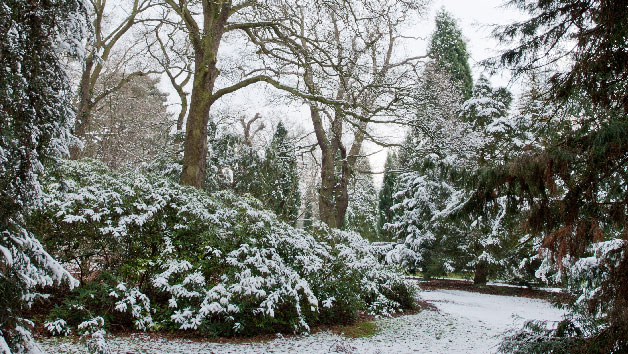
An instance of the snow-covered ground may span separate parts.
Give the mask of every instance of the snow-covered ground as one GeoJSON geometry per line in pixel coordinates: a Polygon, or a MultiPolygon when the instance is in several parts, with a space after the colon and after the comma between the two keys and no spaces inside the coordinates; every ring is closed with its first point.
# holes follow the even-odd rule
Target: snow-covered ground
{"type": "MultiPolygon", "coordinates": [[[[109,344],[114,353],[127,354],[172,354],[195,353],[201,354],[218,353],[349,353],[490,353],[495,352],[504,331],[515,326],[519,326],[526,320],[536,319],[543,320],[559,320],[564,313],[543,300],[483,294],[454,290],[423,291],[420,297],[437,307],[439,311],[425,310],[417,314],[382,320],[378,321],[379,332],[372,337],[352,339],[327,332],[318,333],[313,335],[281,337],[271,341],[239,344],[225,344],[184,340],[172,340],[158,339],[144,335],[110,338],[109,344]]],[[[45,339],[41,345],[50,353],[85,353],[81,347],[63,340],[45,339]]]]}

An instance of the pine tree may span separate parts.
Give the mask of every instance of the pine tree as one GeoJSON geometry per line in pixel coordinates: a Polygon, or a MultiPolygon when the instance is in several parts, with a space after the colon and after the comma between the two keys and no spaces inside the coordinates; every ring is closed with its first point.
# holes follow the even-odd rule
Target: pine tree
{"type": "Polygon", "coordinates": [[[385,163],[382,189],[380,190],[378,198],[378,210],[379,214],[378,219],[378,228],[381,239],[385,241],[392,241],[392,233],[384,227],[384,225],[393,222],[393,212],[392,208],[394,204],[394,194],[397,187],[398,179],[398,159],[396,153],[391,153],[389,152],[385,163]]]}
{"type": "Polygon", "coordinates": [[[275,212],[280,218],[292,224],[296,223],[301,202],[301,196],[299,188],[299,178],[297,170],[297,162],[295,152],[295,148],[288,136],[288,132],[284,127],[283,123],[279,122],[273,137],[270,147],[266,150],[263,177],[266,184],[264,194],[261,198],[269,208],[275,212]]]}
{"type": "Polygon", "coordinates": [[[78,46],[87,32],[88,26],[85,4],[80,0],[38,1],[7,0],[0,4],[0,32],[5,36],[0,42],[0,271],[0,353],[30,352],[34,346],[27,323],[22,317],[24,311],[33,299],[33,289],[38,286],[49,286],[62,281],[75,281],[45,250],[35,236],[25,229],[24,218],[34,204],[38,203],[40,196],[39,176],[47,162],[56,156],[68,153],[69,133],[73,118],[69,80],[64,64],[65,56],[75,56],[80,54],[78,46]]]}
{"type": "Polygon", "coordinates": [[[432,35],[428,50],[430,57],[435,60],[439,69],[447,73],[450,77],[459,87],[465,99],[470,98],[473,87],[473,82],[469,60],[469,56],[464,39],[455,19],[445,10],[441,10],[436,17],[436,29],[432,35]]]}
{"type": "Polygon", "coordinates": [[[263,196],[264,188],[263,174],[264,164],[264,159],[259,156],[257,149],[247,144],[243,136],[240,134],[229,132],[217,133],[211,140],[207,171],[211,172],[206,175],[205,189],[211,191],[226,190],[230,190],[240,195],[246,194],[250,194],[259,199],[263,196]]]}

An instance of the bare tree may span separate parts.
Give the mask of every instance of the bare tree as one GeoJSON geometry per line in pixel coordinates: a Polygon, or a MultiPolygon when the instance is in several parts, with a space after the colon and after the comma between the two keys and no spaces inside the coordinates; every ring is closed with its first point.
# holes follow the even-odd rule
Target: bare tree
{"type": "MultiPolygon", "coordinates": [[[[90,127],[81,155],[101,160],[111,168],[115,169],[128,166],[138,166],[144,163],[152,162],[168,146],[169,138],[169,131],[172,124],[165,105],[167,94],[159,91],[157,85],[159,80],[146,76],[136,78],[117,91],[113,92],[101,101],[95,109],[91,118],[90,127]]],[[[98,85],[108,85],[104,81],[98,85]]]]}
{"type": "Polygon", "coordinates": [[[321,220],[332,227],[343,227],[349,200],[348,186],[365,138],[385,146],[390,144],[378,140],[370,131],[368,125],[395,122],[412,111],[412,96],[417,86],[419,66],[424,56],[408,56],[400,51],[405,37],[399,30],[412,12],[421,10],[422,6],[416,1],[320,1],[312,0],[281,7],[282,17],[288,19],[282,22],[281,27],[260,27],[246,30],[249,36],[261,49],[268,61],[266,65],[285,76],[293,75],[304,88],[295,94],[305,99],[309,107],[318,147],[321,151],[320,175],[319,210],[321,220]]]}
{"type": "MultiPolygon", "coordinates": [[[[156,73],[144,66],[127,71],[130,63],[134,61],[138,62],[137,57],[142,54],[142,50],[138,48],[142,41],[138,39],[130,41],[129,35],[131,30],[137,23],[141,22],[140,15],[153,6],[150,0],[127,0],[122,3],[118,2],[107,8],[107,0],[90,0],[92,7],[92,20],[94,32],[93,40],[87,43],[87,52],[80,77],[77,101],[77,115],[74,132],[75,136],[84,140],[89,127],[91,116],[94,109],[102,100],[112,93],[119,90],[135,77],[156,73]],[[96,85],[101,81],[103,75],[109,76],[109,84],[105,87],[96,85]],[[120,48],[122,42],[125,42],[124,48],[120,48]],[[122,8],[122,5],[128,5],[128,8],[122,8]]],[[[80,157],[81,150],[79,146],[73,146],[70,151],[72,159],[80,157]]]]}
{"type": "MultiPolygon", "coordinates": [[[[209,1],[163,0],[171,13],[166,23],[184,28],[194,54],[193,77],[189,111],[186,126],[183,167],[180,183],[201,188],[206,174],[207,137],[209,116],[212,105],[222,97],[255,83],[264,82],[299,97],[333,107],[339,112],[349,111],[358,104],[357,100],[348,100],[346,96],[324,95],[318,92],[309,84],[304,87],[298,73],[283,71],[290,65],[302,68],[312,65],[327,70],[335,68],[342,71],[339,66],[330,67],[330,58],[336,56],[329,50],[337,50],[336,46],[320,46],[321,38],[314,27],[310,26],[307,32],[300,33],[291,9],[308,9],[314,13],[316,8],[325,8],[326,14],[321,19],[333,12],[342,13],[345,19],[352,17],[353,22],[365,21],[357,17],[363,15],[380,18],[382,14],[376,12],[378,1],[366,5],[360,0],[336,0],[337,6],[316,0],[305,1],[295,0],[219,0],[209,1]],[[227,37],[236,38],[238,47],[246,47],[250,44],[256,44],[256,57],[246,57],[236,66],[218,68],[219,50],[227,37]],[[315,56],[298,54],[296,63],[289,60],[278,68],[271,66],[264,59],[270,52],[265,48],[267,40],[270,44],[283,43],[283,47],[293,49],[296,44],[309,51],[322,51],[315,56]],[[357,5],[363,12],[359,15],[352,12],[357,5]],[[308,62],[311,57],[322,62],[308,62]],[[337,11],[330,10],[335,6],[337,11]],[[263,42],[260,36],[263,31],[263,42]],[[309,44],[304,46],[301,42],[309,44]]],[[[369,43],[378,37],[371,30],[360,29],[362,36],[371,34],[374,38],[360,38],[367,48],[375,47],[369,43]]],[[[416,8],[413,1],[394,0],[393,5],[400,3],[406,4],[408,9],[416,8]]],[[[384,109],[370,110],[370,117],[384,109]]],[[[354,110],[353,117],[364,115],[354,110]]],[[[360,73],[361,66],[355,65],[356,71],[360,73]]],[[[356,124],[356,128],[366,132],[360,125],[356,124]]],[[[356,92],[354,97],[359,97],[363,93],[356,92]]],[[[399,103],[397,98],[389,103],[399,103]]],[[[390,67],[398,65],[389,62],[390,67]]],[[[363,49],[365,53],[373,50],[363,49]]],[[[382,66],[377,64],[378,72],[382,66]]],[[[279,50],[277,45],[272,51],[279,50]]]]}
{"type": "Polygon", "coordinates": [[[179,135],[183,130],[183,126],[189,105],[188,100],[189,93],[186,91],[186,87],[189,83],[192,76],[192,66],[194,59],[190,44],[177,28],[172,28],[168,29],[165,25],[166,21],[158,21],[156,26],[151,29],[152,35],[147,33],[146,38],[149,55],[156,61],[170,81],[172,87],[177,94],[181,103],[181,107],[177,116],[176,129],[177,135],[176,141],[179,142],[179,135]]]}

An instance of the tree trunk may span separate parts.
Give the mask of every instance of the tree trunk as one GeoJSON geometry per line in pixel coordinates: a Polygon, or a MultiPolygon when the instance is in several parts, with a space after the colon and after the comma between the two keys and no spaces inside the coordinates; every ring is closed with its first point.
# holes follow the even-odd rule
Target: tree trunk
{"type": "Polygon", "coordinates": [[[336,182],[334,164],[335,163],[333,155],[329,152],[324,152],[322,157],[321,170],[321,188],[319,194],[319,212],[321,221],[333,228],[338,228],[340,227],[338,218],[336,213],[335,186],[336,182]]]}
{"type": "Polygon", "coordinates": [[[475,269],[474,276],[474,280],[473,280],[475,285],[484,285],[487,283],[488,271],[488,267],[486,263],[481,261],[476,264],[475,269]]]}
{"type": "Polygon", "coordinates": [[[348,192],[348,185],[350,169],[346,161],[343,160],[342,175],[338,177],[335,170],[336,160],[332,154],[324,154],[321,165],[321,189],[319,193],[319,210],[321,221],[331,227],[340,229],[344,227],[346,213],[348,208],[349,197],[348,192]]]}
{"type": "Polygon", "coordinates": [[[201,55],[197,55],[191,99],[190,104],[190,109],[187,121],[184,145],[184,153],[183,168],[180,180],[180,184],[185,185],[192,186],[199,189],[203,188],[206,172],[206,162],[208,149],[207,144],[208,127],[209,115],[212,102],[212,94],[215,81],[218,75],[218,71],[216,67],[215,53],[213,53],[213,59],[205,66],[205,59],[201,55]]]}
{"type": "MultiPolygon", "coordinates": [[[[79,88],[79,96],[78,111],[76,115],[76,119],[74,129],[74,136],[83,142],[85,141],[87,129],[91,115],[92,106],[90,94],[90,80],[93,67],[93,59],[89,59],[86,63],[86,65],[82,73],[79,88]]],[[[70,159],[75,160],[79,159],[81,156],[81,147],[77,145],[70,146],[70,159]]]]}
{"type": "Polygon", "coordinates": [[[335,190],[336,198],[336,212],[339,223],[338,228],[343,228],[345,223],[345,218],[348,207],[349,200],[348,189],[348,185],[351,173],[351,169],[347,162],[345,158],[342,162],[342,173],[339,180],[335,183],[336,192],[335,190]]]}

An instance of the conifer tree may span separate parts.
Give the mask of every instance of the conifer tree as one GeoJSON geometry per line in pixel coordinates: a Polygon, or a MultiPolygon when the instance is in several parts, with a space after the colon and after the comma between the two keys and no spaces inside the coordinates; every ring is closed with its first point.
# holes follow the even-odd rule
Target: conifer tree
{"type": "Polygon", "coordinates": [[[453,176],[449,173],[455,166],[473,168],[478,146],[482,144],[481,136],[473,131],[472,125],[461,118],[463,98],[459,86],[450,77],[448,73],[441,70],[433,61],[426,68],[422,76],[421,88],[417,95],[418,111],[415,120],[400,152],[400,167],[401,171],[395,200],[393,221],[385,227],[392,231],[397,242],[404,243],[415,255],[415,264],[407,263],[411,268],[415,266],[427,276],[437,275],[454,270],[459,257],[451,257],[452,253],[444,250],[457,247],[461,229],[457,224],[443,221],[440,214],[461,202],[465,194],[458,176],[453,176]]]}
{"type": "Polygon", "coordinates": [[[279,123],[273,137],[270,147],[266,150],[266,154],[264,166],[263,177],[266,184],[263,198],[262,199],[268,207],[272,210],[282,219],[293,224],[296,222],[298,215],[301,202],[301,196],[299,188],[299,178],[297,170],[297,164],[294,145],[288,136],[288,132],[281,121],[279,123]]]}
{"type": "Polygon", "coordinates": [[[467,51],[466,44],[463,38],[462,33],[455,19],[447,12],[443,9],[436,15],[436,29],[432,35],[428,50],[430,56],[436,63],[438,68],[446,72],[454,82],[458,85],[465,99],[471,97],[473,86],[473,82],[469,60],[469,55],[467,51]]]}
{"type": "Polygon", "coordinates": [[[392,233],[384,227],[384,225],[393,222],[393,212],[392,208],[394,204],[394,194],[397,187],[398,179],[398,158],[396,152],[390,153],[389,151],[384,169],[383,185],[378,197],[379,201],[378,202],[378,228],[381,239],[385,241],[392,241],[392,233]]]}
{"type": "Polygon", "coordinates": [[[346,216],[345,229],[351,230],[355,231],[365,238],[372,241],[378,240],[378,230],[377,225],[378,207],[377,192],[373,181],[370,163],[366,157],[359,157],[356,163],[356,171],[351,178],[348,189],[349,193],[349,202],[346,216]]]}
{"type": "MultiPolygon", "coordinates": [[[[482,135],[483,143],[478,149],[474,168],[481,168],[505,163],[509,158],[509,154],[514,152],[513,140],[517,126],[509,113],[510,104],[512,100],[510,93],[505,88],[494,89],[486,77],[481,76],[474,87],[472,97],[462,105],[462,117],[473,125],[474,129],[482,135]]],[[[474,284],[485,284],[490,273],[504,265],[505,250],[504,246],[508,239],[508,224],[517,216],[511,214],[517,211],[510,209],[505,198],[497,199],[488,209],[486,215],[477,218],[463,219],[462,223],[468,225],[460,238],[460,248],[465,256],[469,259],[467,264],[474,270],[474,284]]],[[[465,194],[469,195],[471,191],[467,189],[465,194]]]]}
{"type": "Polygon", "coordinates": [[[73,116],[69,78],[63,63],[66,55],[75,56],[80,55],[78,46],[89,30],[85,5],[81,0],[37,1],[7,0],[0,3],[0,32],[4,36],[0,43],[0,321],[0,353],[18,353],[36,351],[36,346],[30,334],[29,323],[21,317],[34,298],[34,288],[38,286],[48,286],[64,281],[76,281],[45,250],[33,234],[26,230],[24,220],[31,207],[39,203],[40,195],[39,176],[46,165],[52,158],[67,153],[73,116]]]}

